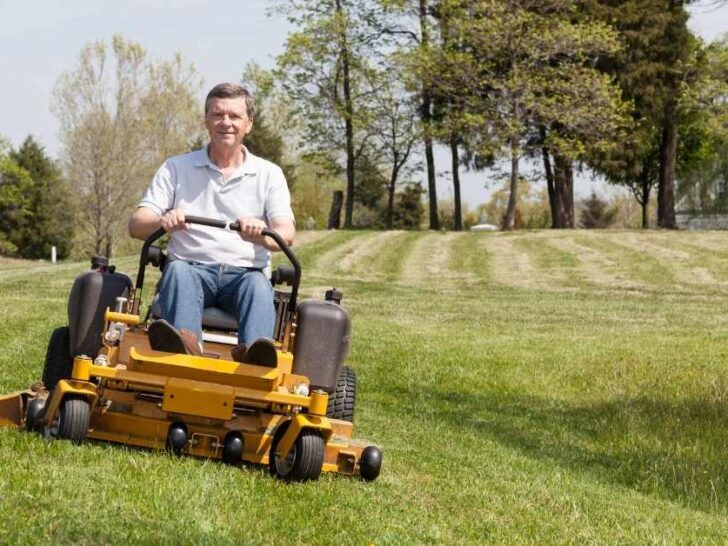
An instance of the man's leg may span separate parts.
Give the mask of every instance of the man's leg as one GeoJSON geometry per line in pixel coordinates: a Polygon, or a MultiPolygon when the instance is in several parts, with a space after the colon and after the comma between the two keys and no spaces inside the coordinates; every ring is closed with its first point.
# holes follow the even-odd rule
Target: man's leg
{"type": "Polygon", "coordinates": [[[218,297],[218,306],[228,312],[237,316],[238,320],[238,341],[248,347],[257,339],[262,337],[272,338],[275,325],[275,311],[273,297],[273,289],[269,280],[261,271],[227,266],[222,279],[222,283],[218,297]]]}
{"type": "Polygon", "coordinates": [[[163,317],[179,330],[185,329],[195,333],[197,340],[201,339],[202,329],[201,322],[204,305],[212,305],[215,299],[216,287],[217,265],[190,264],[181,260],[173,260],[167,262],[159,289],[159,303],[163,317]]]}

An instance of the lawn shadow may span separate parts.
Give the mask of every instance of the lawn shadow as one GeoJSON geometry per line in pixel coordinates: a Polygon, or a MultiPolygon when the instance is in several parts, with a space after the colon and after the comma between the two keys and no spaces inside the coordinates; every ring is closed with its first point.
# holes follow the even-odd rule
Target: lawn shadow
{"type": "MultiPolygon", "coordinates": [[[[725,511],[728,506],[728,461],[725,456],[728,449],[725,429],[728,422],[728,402],[687,399],[672,401],[647,397],[611,399],[607,402],[579,405],[544,397],[501,391],[475,393],[433,390],[429,396],[430,403],[427,418],[444,421],[449,427],[464,429],[466,435],[476,434],[517,450],[529,457],[554,463],[567,468],[588,473],[602,480],[628,487],[642,493],[654,495],[706,512],[725,511]]],[[[422,418],[423,407],[404,404],[399,410],[422,418]]],[[[408,389],[398,388],[400,401],[415,400],[420,396],[408,389]]]]}

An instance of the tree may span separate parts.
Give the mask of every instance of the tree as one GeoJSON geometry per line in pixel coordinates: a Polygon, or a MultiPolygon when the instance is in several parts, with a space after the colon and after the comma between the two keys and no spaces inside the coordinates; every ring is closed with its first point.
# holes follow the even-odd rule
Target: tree
{"type": "MultiPolygon", "coordinates": [[[[461,0],[441,1],[440,8],[450,21],[449,31],[456,48],[442,55],[437,64],[444,75],[438,78],[441,93],[457,101],[464,130],[482,155],[503,151],[510,159],[510,193],[502,229],[513,229],[518,195],[519,166],[522,157],[544,146],[561,162],[559,171],[568,174],[571,159],[581,157],[588,147],[600,148],[609,146],[622,123],[623,108],[616,89],[608,77],[591,68],[590,62],[597,54],[614,51],[618,46],[615,34],[605,24],[573,21],[570,2],[557,0],[547,3],[523,0],[465,2],[461,0]],[[542,141],[536,137],[539,126],[550,129],[542,141]]],[[[567,188],[562,203],[571,207],[573,188],[567,188]]],[[[573,227],[573,213],[567,224],[573,227]]]]}
{"type": "Polygon", "coordinates": [[[437,29],[432,20],[435,10],[430,0],[382,0],[382,4],[389,13],[405,17],[405,21],[391,21],[389,17],[382,18],[378,25],[382,33],[400,38],[400,56],[403,60],[403,75],[408,78],[410,88],[415,91],[419,104],[419,115],[422,126],[422,136],[425,149],[425,156],[429,210],[429,228],[436,230],[440,228],[438,213],[433,144],[434,129],[433,122],[434,82],[437,77],[436,66],[430,62],[433,57],[433,51],[437,49],[436,40],[432,33],[437,29]],[[406,19],[413,19],[417,21],[417,30],[408,29],[406,19]]]}
{"type": "Polygon", "coordinates": [[[606,21],[619,32],[625,47],[617,54],[604,56],[598,62],[601,69],[615,76],[622,90],[623,96],[632,103],[631,116],[634,122],[629,139],[622,142],[605,158],[596,157],[593,163],[596,169],[606,175],[611,182],[628,186],[643,207],[643,227],[647,226],[647,208],[651,189],[656,183],[658,200],[657,213],[658,226],[670,229],[675,228],[675,171],[679,162],[678,145],[680,126],[684,121],[684,95],[695,75],[695,55],[697,44],[687,28],[687,13],[684,6],[691,2],[681,0],[586,0],[581,4],[586,18],[606,21]]]}
{"type": "Polygon", "coordinates": [[[387,230],[394,227],[394,199],[399,180],[403,172],[407,173],[406,166],[411,156],[414,145],[421,137],[416,120],[416,103],[406,92],[395,66],[386,66],[378,73],[371,76],[377,79],[370,84],[374,91],[371,101],[372,111],[373,152],[389,170],[389,176],[386,182],[387,202],[384,222],[387,230]]]}
{"type": "Polygon", "coordinates": [[[728,36],[723,39],[710,44],[701,51],[697,80],[687,92],[682,103],[685,114],[680,129],[680,152],[678,156],[677,171],[680,182],[675,191],[681,205],[691,211],[728,211],[728,36]]]}
{"type": "MultiPolygon", "coordinates": [[[[248,63],[244,69],[243,84],[253,96],[255,108],[253,129],[245,140],[245,146],[254,154],[271,161],[282,168],[290,190],[295,187],[295,167],[291,160],[292,154],[296,150],[291,150],[291,145],[284,141],[283,134],[284,127],[289,135],[296,132],[296,128],[291,126],[289,105],[276,89],[273,72],[264,70],[255,63],[248,63]]],[[[290,138],[291,142],[296,139],[290,138]]]]}
{"type": "Polygon", "coordinates": [[[54,111],[61,121],[63,168],[67,179],[76,191],[80,232],[90,238],[92,252],[112,256],[116,242],[125,235],[127,219],[159,164],[171,153],[184,153],[201,132],[201,109],[197,101],[200,85],[193,67],[186,66],[179,55],[169,62],[153,63],[146,60],[146,53],[141,45],[127,41],[117,35],[112,39],[111,50],[102,42],[92,43],[82,48],[76,69],[61,76],[56,85],[54,111]]]}
{"type": "Polygon", "coordinates": [[[28,195],[33,183],[29,173],[8,156],[0,154],[0,254],[16,256],[18,252],[18,243],[24,228],[32,218],[31,205],[28,195]]]}
{"type": "Polygon", "coordinates": [[[423,191],[419,184],[415,183],[409,183],[397,194],[393,217],[393,226],[397,229],[419,229],[421,224],[424,213],[422,202],[422,197],[423,191]]]}
{"type": "Polygon", "coordinates": [[[583,201],[583,206],[580,217],[580,226],[587,229],[602,228],[606,228],[612,225],[616,217],[618,210],[614,207],[610,207],[608,202],[602,199],[592,190],[591,196],[583,201]]]}
{"type": "Polygon", "coordinates": [[[28,173],[30,180],[24,187],[24,198],[27,202],[28,217],[15,237],[14,244],[18,247],[18,256],[35,259],[50,257],[51,249],[55,245],[59,259],[70,255],[74,229],[74,213],[70,191],[62,179],[59,169],[32,136],[28,136],[17,151],[11,151],[10,157],[17,165],[28,173]]]}
{"type": "Polygon", "coordinates": [[[278,69],[277,74],[294,106],[294,113],[302,119],[308,140],[307,145],[311,151],[323,152],[342,151],[345,157],[346,187],[345,227],[352,227],[355,183],[355,163],[371,135],[362,132],[368,125],[368,110],[363,103],[362,96],[368,93],[363,75],[369,70],[365,50],[371,40],[368,24],[371,18],[369,3],[340,0],[322,0],[315,2],[288,0],[282,9],[300,29],[290,34],[286,43],[286,51],[277,59],[278,69]]]}

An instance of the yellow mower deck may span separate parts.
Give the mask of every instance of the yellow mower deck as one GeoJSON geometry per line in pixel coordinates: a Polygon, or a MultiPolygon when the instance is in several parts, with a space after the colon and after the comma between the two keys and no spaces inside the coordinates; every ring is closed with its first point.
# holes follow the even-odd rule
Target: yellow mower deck
{"type": "MultiPolygon", "coordinates": [[[[84,356],[74,358],[72,378],[60,381],[45,404],[42,424],[48,432],[57,426],[61,404],[69,395],[88,401],[90,414],[86,438],[154,449],[169,449],[168,436],[171,425],[182,423],[188,439],[177,453],[215,459],[222,459],[226,439],[230,433],[239,433],[244,441],[240,461],[268,465],[274,436],[281,425],[289,423],[278,444],[278,453],[283,460],[287,457],[301,431],[308,429],[318,431],[325,443],[322,471],[359,476],[362,453],[368,446],[365,442],[352,439],[353,423],[326,418],[328,395],[323,391],[315,391],[307,395],[295,393],[309,391],[308,378],[292,373],[292,354],[278,347],[278,364],[276,368],[234,362],[230,356],[228,345],[207,343],[205,357],[152,351],[138,316],[106,312],[107,325],[123,323],[129,327],[119,345],[103,347],[95,362],[84,356]]],[[[47,392],[29,390],[0,397],[0,426],[26,427],[26,409],[31,400],[46,396],[47,392]]]]}

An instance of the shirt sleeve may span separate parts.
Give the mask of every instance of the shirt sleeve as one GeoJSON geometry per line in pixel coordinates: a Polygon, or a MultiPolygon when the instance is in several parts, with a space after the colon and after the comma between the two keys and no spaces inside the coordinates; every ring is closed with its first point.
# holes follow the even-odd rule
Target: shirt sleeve
{"type": "Polygon", "coordinates": [[[164,162],[154,176],[148,189],[138,206],[148,208],[161,216],[174,207],[175,195],[175,186],[173,169],[169,162],[164,162]]]}
{"type": "Polygon", "coordinates": [[[276,218],[285,217],[295,221],[295,218],[290,203],[291,201],[290,194],[284,174],[280,168],[276,166],[271,172],[269,182],[265,206],[265,211],[266,217],[269,222],[276,218]]]}

